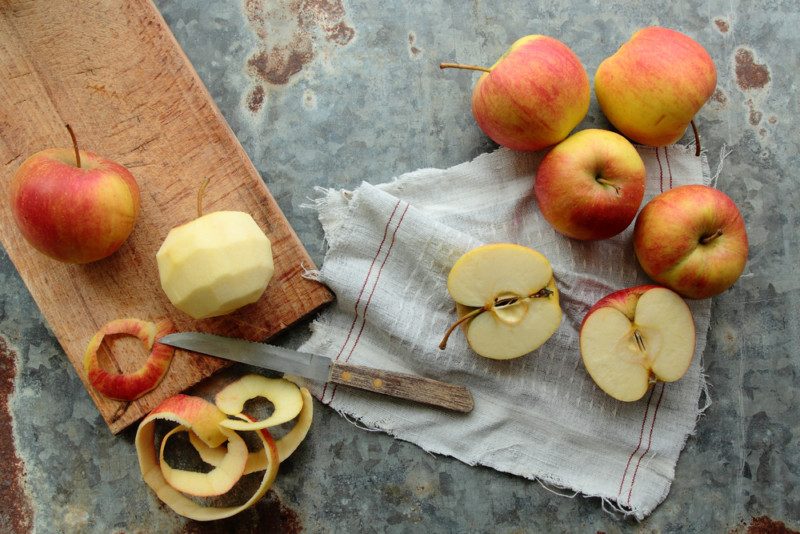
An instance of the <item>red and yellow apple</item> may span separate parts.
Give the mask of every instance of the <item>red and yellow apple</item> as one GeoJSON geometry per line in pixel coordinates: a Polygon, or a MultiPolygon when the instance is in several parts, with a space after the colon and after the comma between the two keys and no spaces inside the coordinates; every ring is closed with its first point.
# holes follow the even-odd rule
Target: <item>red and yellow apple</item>
{"type": "Polygon", "coordinates": [[[564,139],[586,115],[590,102],[591,88],[583,65],[571,49],[556,39],[541,35],[529,35],[518,40],[489,68],[442,62],[441,68],[461,68],[484,71],[474,87],[471,107],[476,121],[485,134],[499,144],[514,150],[531,151],[543,149],[564,139]]]}
{"type": "Polygon", "coordinates": [[[601,299],[591,307],[585,316],[580,329],[579,340],[582,359],[590,376],[603,391],[618,400],[629,402],[641,399],[650,387],[657,382],[673,382],[682,377],[690,366],[695,351],[695,325],[690,308],[678,294],[664,287],[652,285],[644,285],[617,291],[601,299]]]}
{"type": "Polygon", "coordinates": [[[481,246],[471,250],[459,258],[451,269],[447,281],[448,292],[455,301],[459,319],[449,329],[439,347],[444,350],[449,336],[456,326],[461,326],[472,349],[479,355],[493,359],[511,359],[530,353],[546,342],[556,331],[560,325],[562,315],[558,292],[550,263],[542,254],[530,248],[510,243],[500,243],[481,246]]]}
{"type": "Polygon", "coordinates": [[[162,288],[172,305],[196,319],[200,319],[224,315],[257,301],[265,291],[274,273],[274,267],[271,243],[269,239],[250,214],[239,211],[218,211],[203,215],[199,207],[204,185],[198,195],[198,218],[170,230],[156,254],[157,265],[162,288]]]}
{"type": "Polygon", "coordinates": [[[140,208],[140,190],[132,174],[123,166],[96,154],[78,149],[75,142],[74,149],[58,148],[45,149],[32,155],[23,162],[14,174],[9,191],[12,216],[23,237],[35,248],[51,258],[68,263],[84,264],[106,258],[117,250],[127,239],[135,226],[140,208]]]}
{"type": "Polygon", "coordinates": [[[655,281],[676,291],[685,297],[693,299],[703,299],[715,296],[730,288],[740,276],[747,262],[748,250],[748,239],[743,217],[732,199],[720,190],[704,185],[685,185],[668,190],[656,196],[643,207],[635,222],[633,237],[636,256],[643,270],[655,281]]]}
{"type": "Polygon", "coordinates": [[[646,182],[645,166],[635,147],[621,135],[607,130],[587,129],[571,135],[551,149],[542,160],[536,172],[534,190],[538,205],[544,218],[559,232],[569,237],[582,240],[598,240],[608,238],[618,234],[628,227],[634,219],[643,200],[646,182]]]}
{"type": "Polygon", "coordinates": [[[706,50],[692,38],[671,29],[656,27],[648,27],[635,32],[627,43],[623,44],[618,51],[600,64],[594,78],[595,93],[602,111],[614,127],[635,142],[652,146],[664,146],[679,141],[696,114],[713,93],[716,87],[717,75],[713,60],[706,50]]]}

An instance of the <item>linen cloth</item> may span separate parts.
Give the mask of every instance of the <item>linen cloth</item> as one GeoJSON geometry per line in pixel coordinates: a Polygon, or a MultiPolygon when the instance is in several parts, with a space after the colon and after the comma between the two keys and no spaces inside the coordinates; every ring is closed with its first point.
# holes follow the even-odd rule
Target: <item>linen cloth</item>
{"type": "MultiPolygon", "coordinates": [[[[637,264],[632,245],[633,224],[619,236],[594,243],[568,239],[552,229],[539,212],[533,192],[535,171],[545,152],[525,153],[501,148],[449,169],[421,169],[375,185],[364,182],[353,191],[323,190],[313,202],[324,230],[327,248],[321,270],[308,273],[334,291],[337,300],[311,324],[311,336],[299,349],[339,360],[433,378],[470,387],[475,403],[472,413],[459,414],[344,387],[291,378],[308,387],[317,399],[353,421],[415,444],[431,453],[451,456],[469,465],[482,465],[584,495],[602,498],[601,506],[643,519],[666,497],[674,477],[676,461],[703,408],[699,406],[705,387],[701,361],[709,324],[710,300],[688,301],[696,323],[696,353],[690,369],[678,382],[654,385],[640,402],[618,402],[597,388],[582,364],[577,333],[587,309],[602,297],[618,289],[651,282],[637,264]],[[552,263],[564,317],[556,334],[535,352],[513,360],[495,361],[472,353],[460,328],[453,332],[444,351],[437,348],[445,332],[457,318],[455,306],[445,287],[449,270],[461,255],[478,245],[509,241],[539,250],[552,263]]],[[[705,155],[696,157],[692,148],[675,145],[664,148],[637,147],[648,171],[644,204],[660,192],[679,185],[711,182],[705,155]]]]}

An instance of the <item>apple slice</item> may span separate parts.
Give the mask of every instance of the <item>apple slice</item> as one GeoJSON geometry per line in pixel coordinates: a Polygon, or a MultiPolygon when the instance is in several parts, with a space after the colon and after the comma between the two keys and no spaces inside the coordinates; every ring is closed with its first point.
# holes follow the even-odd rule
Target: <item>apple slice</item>
{"type": "Polygon", "coordinates": [[[562,314],[559,302],[559,296],[549,261],[537,251],[517,244],[499,243],[478,247],[464,254],[453,266],[447,280],[448,291],[457,304],[459,319],[446,333],[439,348],[444,349],[449,336],[457,325],[461,326],[472,349],[481,356],[494,359],[511,359],[529,353],[542,345],[553,335],[560,325],[562,314]]]}
{"type": "Polygon", "coordinates": [[[95,334],[90,341],[84,356],[84,371],[89,382],[96,391],[112,399],[123,401],[132,401],[152,390],[158,385],[168,370],[175,348],[154,341],[174,331],[173,323],[167,318],[156,323],[130,318],[111,321],[95,334]],[[101,368],[97,355],[98,349],[106,335],[125,334],[138,337],[150,353],[143,365],[136,372],[125,374],[113,374],[101,368]]]}
{"type": "Polygon", "coordinates": [[[265,398],[273,404],[274,408],[272,414],[264,420],[258,421],[249,421],[241,419],[227,419],[219,424],[235,430],[257,430],[285,423],[297,417],[304,405],[303,397],[297,385],[285,379],[279,378],[268,378],[261,375],[251,374],[244,376],[229,384],[217,393],[215,397],[215,403],[220,410],[228,415],[236,416],[241,415],[247,401],[260,397],[265,398]]]}
{"type": "Polygon", "coordinates": [[[581,355],[585,366],[590,376],[603,391],[618,400],[629,402],[641,399],[650,387],[657,382],[672,382],[682,377],[690,366],[695,350],[695,326],[691,310],[682,297],[670,289],[653,285],[644,285],[617,291],[601,299],[589,309],[582,323],[579,338],[581,355]]]}

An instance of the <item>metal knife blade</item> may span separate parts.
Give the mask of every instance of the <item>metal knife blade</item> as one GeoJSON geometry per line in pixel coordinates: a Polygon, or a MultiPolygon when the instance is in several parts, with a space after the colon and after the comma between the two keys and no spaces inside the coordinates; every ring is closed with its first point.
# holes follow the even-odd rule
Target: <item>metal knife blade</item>
{"type": "Polygon", "coordinates": [[[294,350],[258,342],[200,332],[182,332],[170,334],[159,339],[160,343],[183,349],[285,373],[306,377],[316,381],[329,382],[432,405],[464,413],[470,412],[473,408],[473,400],[468,388],[413,375],[376,369],[334,360],[324,356],[299,352],[294,350]]]}

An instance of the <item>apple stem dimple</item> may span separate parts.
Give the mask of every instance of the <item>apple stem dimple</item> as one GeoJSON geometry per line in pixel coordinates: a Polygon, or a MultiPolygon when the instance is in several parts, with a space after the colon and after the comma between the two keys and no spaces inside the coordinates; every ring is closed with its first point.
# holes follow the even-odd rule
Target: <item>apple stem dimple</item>
{"type": "Polygon", "coordinates": [[[440,63],[440,69],[451,68],[456,68],[470,70],[475,70],[485,72],[491,72],[491,69],[484,67],[469,65],[465,65],[453,63],[440,63]]]}
{"type": "Polygon", "coordinates": [[[206,177],[198,192],[197,199],[197,215],[199,219],[202,215],[202,197],[205,190],[207,186],[210,181],[210,178],[206,177]]]}
{"type": "Polygon", "coordinates": [[[701,148],[699,135],[698,130],[694,121],[695,120],[691,120],[690,124],[691,124],[694,134],[696,142],[696,152],[694,156],[699,157],[701,153],[701,148]]]}
{"type": "Polygon", "coordinates": [[[598,183],[612,187],[615,191],[618,197],[621,196],[620,191],[621,187],[614,184],[604,178],[600,177],[599,177],[595,179],[598,183]]]}
{"type": "Polygon", "coordinates": [[[71,137],[75,153],[76,159],[76,164],[77,168],[81,168],[80,154],[77,142],[76,136],[72,128],[69,124],[66,124],[66,127],[71,137]]]}
{"type": "Polygon", "coordinates": [[[710,243],[719,237],[723,235],[723,233],[722,229],[718,229],[717,231],[712,234],[704,236],[700,239],[700,244],[706,245],[710,243]]]}

